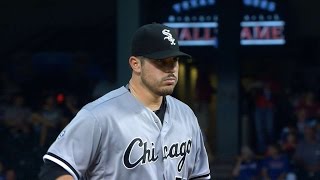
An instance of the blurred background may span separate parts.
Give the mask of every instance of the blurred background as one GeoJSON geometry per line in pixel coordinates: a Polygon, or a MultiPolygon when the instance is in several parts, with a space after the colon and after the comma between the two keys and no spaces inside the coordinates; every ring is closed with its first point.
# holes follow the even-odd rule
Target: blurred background
{"type": "Polygon", "coordinates": [[[260,179],[268,177],[272,179],[320,179],[320,100],[320,13],[318,9],[320,2],[316,0],[185,0],[158,1],[136,0],[129,1],[71,0],[67,1],[37,0],[27,1],[14,0],[1,2],[0,10],[0,59],[0,179],[36,179],[42,163],[42,157],[64,126],[69,123],[83,105],[128,82],[131,73],[128,63],[131,36],[136,29],[143,24],[155,22],[163,23],[176,29],[182,51],[192,55],[192,59],[180,63],[179,82],[173,96],[187,103],[195,112],[204,135],[214,179],[260,179]]]}

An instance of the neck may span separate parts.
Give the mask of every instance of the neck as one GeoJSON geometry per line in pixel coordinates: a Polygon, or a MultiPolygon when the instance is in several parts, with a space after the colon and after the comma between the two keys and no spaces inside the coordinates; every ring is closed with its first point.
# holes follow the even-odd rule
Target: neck
{"type": "Polygon", "coordinates": [[[147,87],[139,85],[142,83],[139,84],[132,79],[129,82],[129,88],[132,95],[146,107],[152,110],[153,111],[157,110],[160,108],[163,98],[163,96],[161,96],[157,95],[150,91],[147,87]]]}

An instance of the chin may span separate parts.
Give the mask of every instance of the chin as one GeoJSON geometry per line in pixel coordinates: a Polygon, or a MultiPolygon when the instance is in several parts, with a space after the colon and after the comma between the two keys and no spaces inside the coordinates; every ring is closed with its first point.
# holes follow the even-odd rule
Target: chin
{"type": "Polygon", "coordinates": [[[161,89],[160,94],[162,96],[171,95],[173,93],[174,89],[175,88],[166,88],[162,90],[161,89]]]}

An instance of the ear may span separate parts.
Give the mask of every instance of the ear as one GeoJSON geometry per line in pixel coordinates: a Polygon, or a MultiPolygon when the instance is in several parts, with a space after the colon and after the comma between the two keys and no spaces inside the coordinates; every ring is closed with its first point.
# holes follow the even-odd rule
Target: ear
{"type": "Polygon", "coordinates": [[[134,72],[140,72],[141,70],[141,63],[140,59],[136,58],[138,57],[132,56],[129,58],[129,62],[130,66],[134,72]]]}

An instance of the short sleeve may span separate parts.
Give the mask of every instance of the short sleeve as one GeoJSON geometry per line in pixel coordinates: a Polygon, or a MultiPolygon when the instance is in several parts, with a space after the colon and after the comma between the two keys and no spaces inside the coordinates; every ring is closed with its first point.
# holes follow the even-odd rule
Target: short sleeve
{"type": "Polygon", "coordinates": [[[56,163],[62,167],[66,170],[76,179],[80,179],[92,163],[98,156],[99,152],[99,146],[102,132],[97,119],[88,110],[82,109],[74,118],[64,129],[60,134],[56,140],[50,147],[47,153],[43,158],[45,160],[50,160],[56,163]]]}

